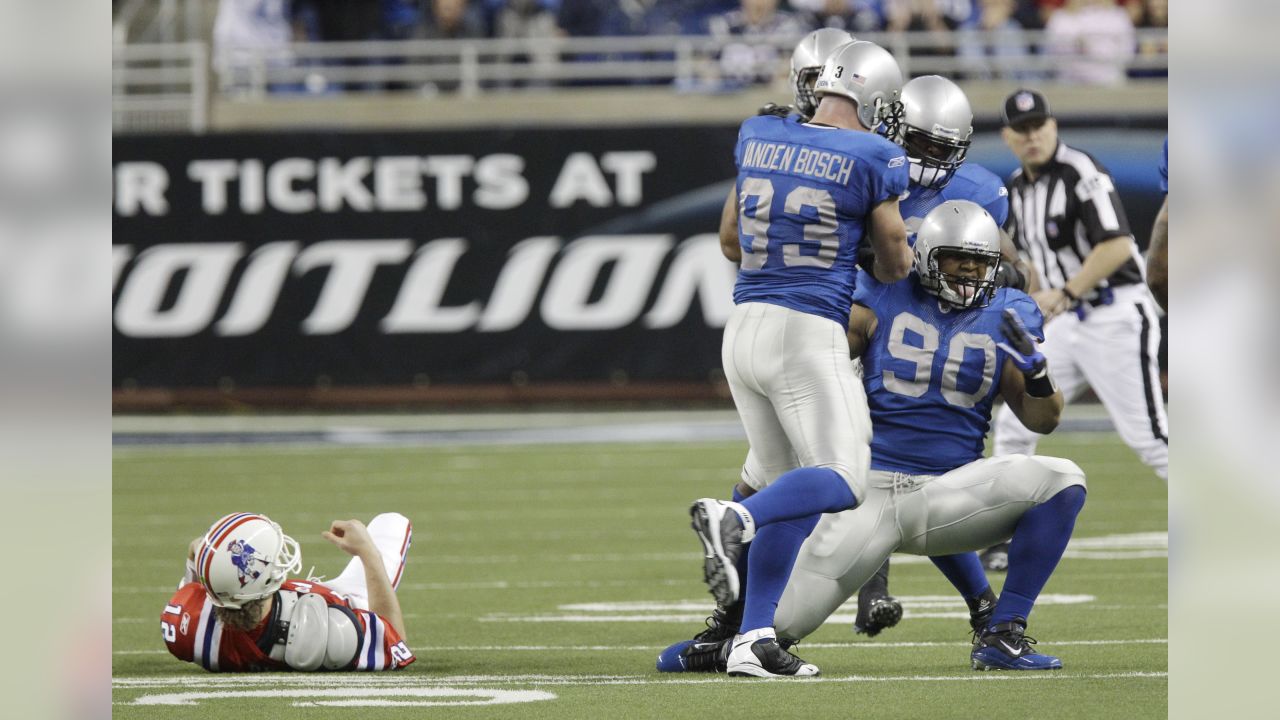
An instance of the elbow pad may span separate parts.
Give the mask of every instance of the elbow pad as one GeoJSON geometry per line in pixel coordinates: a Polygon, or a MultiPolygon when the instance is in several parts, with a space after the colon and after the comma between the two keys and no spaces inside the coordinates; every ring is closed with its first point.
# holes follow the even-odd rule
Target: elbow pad
{"type": "Polygon", "coordinates": [[[304,671],[349,669],[354,664],[362,639],[362,633],[358,620],[350,610],[344,607],[328,605],[324,598],[316,594],[302,594],[293,606],[290,618],[284,656],[285,663],[293,670],[304,671]]]}

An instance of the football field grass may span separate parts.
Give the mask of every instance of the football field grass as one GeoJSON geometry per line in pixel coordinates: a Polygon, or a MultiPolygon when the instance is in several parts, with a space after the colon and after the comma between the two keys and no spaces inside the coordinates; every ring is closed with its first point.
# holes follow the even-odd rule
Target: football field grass
{"type": "MultiPolygon", "coordinates": [[[[688,527],[687,505],[699,496],[725,496],[734,481],[746,448],[743,442],[423,447],[164,447],[117,449],[113,464],[113,716],[117,718],[614,718],[756,717],[849,718],[1152,718],[1167,716],[1167,488],[1111,433],[1062,433],[1042,441],[1040,453],[1072,458],[1088,473],[1089,497],[1070,548],[1030,621],[1041,650],[1062,657],[1065,670],[1049,673],[980,673],[969,670],[967,612],[944,578],[926,561],[895,555],[890,587],[907,609],[903,623],[872,640],[851,632],[852,604],[801,644],[796,653],[822,667],[821,679],[771,681],[657,673],[653,663],[662,647],[698,632],[713,604],[702,582],[697,540],[688,527]],[[245,510],[266,513],[302,544],[304,569],[331,577],[341,571],[346,557],[319,537],[331,519],[400,511],[414,522],[414,542],[399,593],[416,662],[401,673],[214,675],[168,656],[161,638],[158,617],[182,571],[186,544],[222,514],[245,510]]],[[[997,592],[1004,575],[991,575],[997,592]]]]}

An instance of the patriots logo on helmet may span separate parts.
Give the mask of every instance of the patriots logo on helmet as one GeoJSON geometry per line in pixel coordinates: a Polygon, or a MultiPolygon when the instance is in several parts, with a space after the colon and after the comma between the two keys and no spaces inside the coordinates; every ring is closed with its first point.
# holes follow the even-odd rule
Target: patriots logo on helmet
{"type": "Polygon", "coordinates": [[[252,564],[256,561],[266,565],[266,561],[255,556],[256,550],[246,542],[241,540],[235,540],[229,547],[232,563],[237,569],[239,582],[242,588],[248,582],[256,579],[261,575],[261,571],[253,569],[252,564]]]}

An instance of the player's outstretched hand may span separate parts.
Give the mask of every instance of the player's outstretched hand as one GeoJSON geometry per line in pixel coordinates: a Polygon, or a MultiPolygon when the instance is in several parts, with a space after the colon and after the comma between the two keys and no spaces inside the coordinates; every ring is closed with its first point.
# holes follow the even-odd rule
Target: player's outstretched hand
{"type": "Polygon", "coordinates": [[[354,556],[359,556],[371,550],[376,552],[376,547],[365,525],[360,520],[352,519],[350,520],[337,520],[333,521],[329,530],[322,533],[322,537],[335,545],[348,554],[354,556]]]}
{"type": "Polygon", "coordinates": [[[1002,331],[1007,341],[997,345],[1008,353],[1016,366],[1027,376],[1039,375],[1046,367],[1046,358],[1039,350],[1035,341],[1015,311],[1007,308],[1003,312],[1002,331]]]}

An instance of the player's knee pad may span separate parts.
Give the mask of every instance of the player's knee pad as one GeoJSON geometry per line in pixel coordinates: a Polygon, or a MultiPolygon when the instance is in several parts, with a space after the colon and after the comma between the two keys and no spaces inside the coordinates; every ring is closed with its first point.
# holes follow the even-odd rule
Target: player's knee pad
{"type": "Polygon", "coordinates": [[[1036,477],[1037,496],[1035,501],[1043,502],[1053,497],[1066,488],[1076,486],[1087,489],[1084,471],[1076,463],[1068,459],[1037,455],[1029,456],[1022,461],[1024,468],[1036,477]]]}

